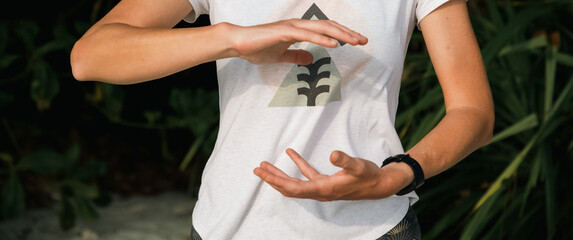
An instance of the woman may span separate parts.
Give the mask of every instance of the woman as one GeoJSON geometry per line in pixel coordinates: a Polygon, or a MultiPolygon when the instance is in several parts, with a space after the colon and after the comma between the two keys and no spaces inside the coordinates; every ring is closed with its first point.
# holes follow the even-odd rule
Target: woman
{"type": "Polygon", "coordinates": [[[102,81],[117,84],[132,84],[160,78],[202,63],[216,60],[220,94],[221,121],[216,145],[204,171],[198,202],[194,210],[192,239],[386,239],[392,235],[419,239],[421,233],[411,206],[418,198],[414,191],[426,179],[448,169],[476,149],[486,144],[491,139],[494,118],[492,98],[478,46],[469,19],[465,0],[342,1],[322,0],[278,1],[164,0],[123,0],[89,30],[75,45],[71,57],[73,73],[78,80],[102,81]],[[421,29],[444,95],[447,114],[437,126],[405,155],[394,127],[402,69],[408,43],[414,27],[421,29]],[[172,29],[180,20],[193,21],[201,14],[210,14],[212,26],[197,28],[172,29]]]}

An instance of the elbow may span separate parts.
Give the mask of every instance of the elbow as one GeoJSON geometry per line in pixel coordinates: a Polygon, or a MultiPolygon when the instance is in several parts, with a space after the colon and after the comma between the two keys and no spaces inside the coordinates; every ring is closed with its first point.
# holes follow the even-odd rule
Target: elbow
{"type": "Polygon", "coordinates": [[[86,49],[80,39],[79,41],[75,43],[72,49],[70,56],[70,62],[71,66],[72,74],[75,79],[79,81],[87,81],[91,80],[89,72],[89,62],[88,64],[89,53],[84,49],[86,49]]]}

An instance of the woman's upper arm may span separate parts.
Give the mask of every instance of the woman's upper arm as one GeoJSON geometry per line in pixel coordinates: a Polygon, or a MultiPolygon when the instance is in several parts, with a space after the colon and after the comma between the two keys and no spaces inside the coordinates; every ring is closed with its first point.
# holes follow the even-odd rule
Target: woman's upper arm
{"type": "Polygon", "coordinates": [[[420,23],[420,28],[423,34],[430,56],[443,91],[446,106],[446,110],[459,107],[468,107],[475,108],[492,117],[493,119],[493,102],[489,85],[480,50],[474,33],[472,28],[467,9],[466,0],[452,0],[444,4],[422,19],[420,23]]]}
{"type": "Polygon", "coordinates": [[[121,0],[116,6],[97,23],[93,26],[97,28],[100,25],[112,23],[120,23],[130,25],[135,27],[154,28],[172,28],[193,10],[192,6],[188,0],[121,0]]]}

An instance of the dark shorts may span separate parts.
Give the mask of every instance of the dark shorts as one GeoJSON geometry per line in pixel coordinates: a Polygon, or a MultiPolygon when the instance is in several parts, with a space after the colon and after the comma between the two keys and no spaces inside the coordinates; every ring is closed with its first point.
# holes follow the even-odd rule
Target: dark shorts
{"type": "MultiPolygon", "coordinates": [[[[421,232],[419,224],[414,210],[410,207],[406,215],[395,227],[385,234],[375,240],[421,240],[421,232]]],[[[190,238],[192,240],[201,240],[201,238],[194,228],[192,225],[192,228],[190,238]]]]}

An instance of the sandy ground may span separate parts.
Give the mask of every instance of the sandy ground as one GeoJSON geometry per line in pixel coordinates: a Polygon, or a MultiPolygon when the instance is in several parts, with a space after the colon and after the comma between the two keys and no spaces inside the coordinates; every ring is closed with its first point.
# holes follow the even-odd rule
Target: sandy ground
{"type": "Polygon", "coordinates": [[[99,209],[100,218],[92,222],[78,221],[75,227],[64,233],[59,227],[57,214],[55,209],[35,210],[29,211],[18,219],[0,222],[0,240],[184,240],[188,239],[191,223],[191,215],[195,200],[182,193],[171,192],[151,197],[132,197],[124,199],[116,197],[110,206],[99,209]]]}

